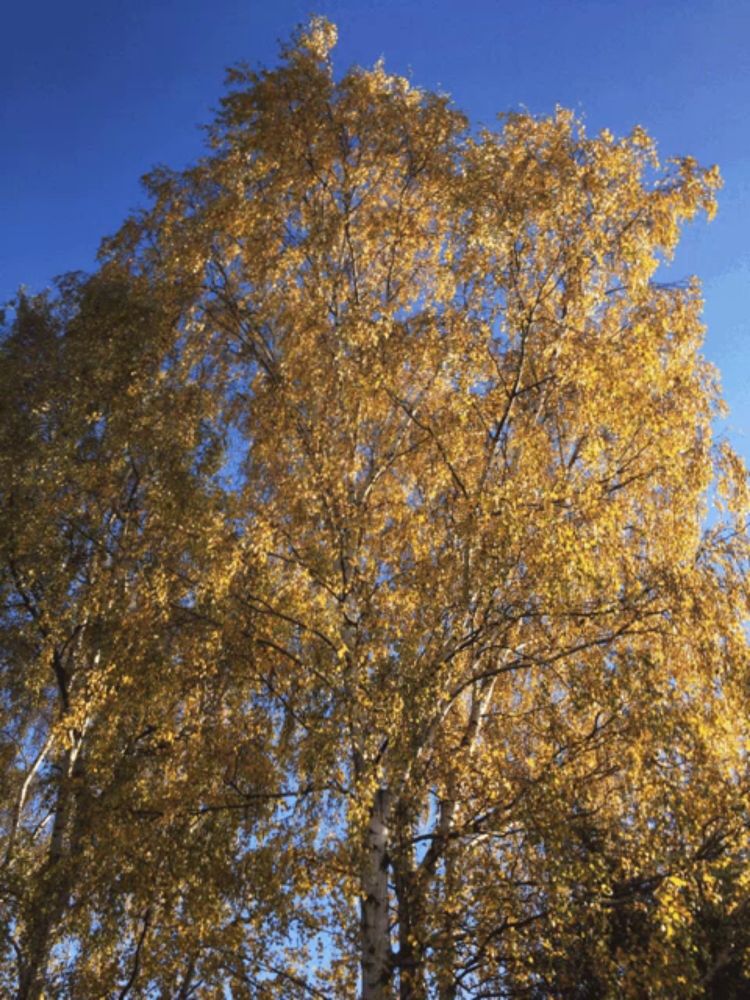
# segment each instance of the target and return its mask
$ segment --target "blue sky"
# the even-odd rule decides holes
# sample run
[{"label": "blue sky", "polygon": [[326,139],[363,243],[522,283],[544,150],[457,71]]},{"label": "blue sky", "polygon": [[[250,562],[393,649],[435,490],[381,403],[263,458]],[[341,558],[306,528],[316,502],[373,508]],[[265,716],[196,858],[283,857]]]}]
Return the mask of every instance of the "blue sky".
[{"label": "blue sky", "polygon": [[29,0],[5,6],[0,88],[0,301],[9,298],[21,282],[36,291],[65,270],[91,268],[100,238],[114,231],[129,210],[144,203],[137,179],[157,163],[183,167],[201,153],[200,123],[207,123],[222,91],[223,67],[240,60],[266,65],[275,61],[278,43],[312,12],[325,14],[339,25],[336,66],[367,65],[384,55],[388,69],[411,76],[414,84],[451,93],[456,104],[476,121],[492,123],[497,112],[522,107],[542,115],[558,104],[576,109],[592,132],[604,127],[623,133],[639,122],[657,139],[663,156],[691,153],[705,164],[719,163],[725,180],[716,221],[690,227],[669,278],[697,273],[705,283],[707,332],[706,353],[719,367],[732,413],[727,427],[735,446],[750,460],[750,2],[743,0],[538,0],[512,3],[502,0],[224,0],[66,0]]}]

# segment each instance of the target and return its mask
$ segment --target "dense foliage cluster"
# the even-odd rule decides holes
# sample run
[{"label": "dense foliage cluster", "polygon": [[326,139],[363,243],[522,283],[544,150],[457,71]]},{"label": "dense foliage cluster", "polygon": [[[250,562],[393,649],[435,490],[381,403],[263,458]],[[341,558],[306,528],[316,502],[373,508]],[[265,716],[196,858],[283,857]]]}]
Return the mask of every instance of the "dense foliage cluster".
[{"label": "dense foliage cluster", "polygon": [[274,71],[234,70],[203,161],[181,173],[160,169],[146,179],[152,205],[105,244],[96,274],[65,278],[53,295],[17,299],[0,347],[0,993],[26,1000],[43,998],[497,998],[748,997],[748,701],[746,475],[738,456],[711,435],[720,400],[713,371],[702,358],[699,287],[656,283],[657,264],[674,251],[681,223],[713,208],[718,176],[687,158],[660,164],[646,134],[588,136],[571,114],[507,116],[498,130],[473,130],[446,98],[416,89],[380,66],[332,75],[333,26],[317,18],[290,43]]}]

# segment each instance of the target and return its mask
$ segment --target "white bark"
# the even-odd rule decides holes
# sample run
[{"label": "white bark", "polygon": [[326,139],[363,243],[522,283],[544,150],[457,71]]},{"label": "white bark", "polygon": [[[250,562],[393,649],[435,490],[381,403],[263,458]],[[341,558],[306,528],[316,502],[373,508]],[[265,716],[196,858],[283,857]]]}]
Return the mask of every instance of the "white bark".
[{"label": "white bark", "polygon": [[20,791],[13,814],[6,852],[3,863],[4,867],[11,863],[18,829],[22,819],[24,810],[32,782],[51,749],[54,741],[54,730],[48,735],[41,749],[34,760],[25,778]]},{"label": "white bark", "polygon": [[361,954],[362,1000],[386,1000],[391,973],[390,964],[390,937],[388,903],[388,817],[390,796],[387,789],[379,788],[375,796],[367,833],[366,854],[362,876],[361,927]]},{"label": "white bark", "polygon": [[79,734],[61,756],[59,782],[47,859],[38,876],[40,893],[38,893],[22,945],[23,958],[20,973],[17,1000],[41,1000],[45,995],[45,982],[47,966],[57,927],[64,914],[67,904],[72,873],[60,868],[69,853],[70,828],[76,806],[73,786],[80,763],[79,757],[82,746],[83,734]]}]

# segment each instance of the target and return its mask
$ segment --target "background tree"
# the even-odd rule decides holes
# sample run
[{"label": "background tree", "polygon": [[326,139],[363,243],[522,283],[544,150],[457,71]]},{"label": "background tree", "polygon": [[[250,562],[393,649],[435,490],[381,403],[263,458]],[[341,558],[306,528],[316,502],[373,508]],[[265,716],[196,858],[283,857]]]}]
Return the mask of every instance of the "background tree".
[{"label": "background tree", "polygon": [[379,65],[334,79],[330,59],[336,29],[317,18],[284,51],[276,71],[233,70],[206,158],[182,174],[159,169],[146,180],[153,204],[105,244],[98,274],[64,282],[55,299],[20,299],[2,347],[4,865],[0,882],[6,927],[5,984],[19,996],[304,996],[385,998],[711,996],[727,978],[740,990],[748,893],[746,475],[738,457],[711,435],[720,400],[713,372],[702,358],[698,284],[657,285],[654,270],[675,248],[681,223],[713,208],[718,175],[686,158],[661,165],[646,134],[588,136],[571,114],[507,116],[500,131],[473,131],[446,98],[415,89]]}]

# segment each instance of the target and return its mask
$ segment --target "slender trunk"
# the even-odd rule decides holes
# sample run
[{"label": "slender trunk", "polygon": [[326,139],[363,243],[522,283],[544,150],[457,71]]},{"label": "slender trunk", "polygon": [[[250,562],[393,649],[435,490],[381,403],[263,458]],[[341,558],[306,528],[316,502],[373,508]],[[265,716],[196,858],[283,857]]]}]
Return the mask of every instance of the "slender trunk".
[{"label": "slender trunk", "polygon": [[394,803],[391,812],[392,835],[389,860],[393,879],[395,914],[397,929],[398,951],[391,962],[398,975],[398,1000],[427,1000],[424,967],[423,922],[424,909],[419,876],[414,857],[414,838],[418,806],[411,794],[401,794]]},{"label": "slender trunk", "polygon": [[42,912],[37,914],[30,928],[23,946],[24,960],[20,973],[17,1000],[40,1000],[44,995],[44,982],[48,957],[50,932],[54,922],[54,916],[46,909]]},{"label": "slender trunk", "polygon": [[[455,977],[456,965],[455,917],[452,912],[445,912],[445,939],[441,948],[440,960],[437,972],[437,1000],[455,1000],[457,992],[457,982]],[[451,898],[458,885],[456,866],[456,860],[454,855],[450,850],[446,852],[444,863],[445,873],[446,898]]]},{"label": "slender trunk", "polygon": [[399,977],[399,1000],[427,1000],[427,990],[425,982],[422,908],[419,882],[417,873],[404,865],[399,865],[395,873],[395,886],[398,908],[399,948],[398,955]]},{"label": "slender trunk", "polygon": [[50,732],[26,776],[19,793],[12,819],[3,865],[5,867],[12,864],[16,838],[22,819],[28,796],[34,780],[38,772],[44,763],[53,745],[54,735]]},{"label": "slender trunk", "polygon": [[388,901],[388,828],[389,794],[387,789],[381,787],[376,793],[367,832],[366,854],[362,876],[361,927],[361,956],[362,1000],[387,1000],[390,992],[391,964]]},{"label": "slender trunk", "polygon": [[191,986],[194,982],[197,960],[197,955],[194,955],[189,959],[187,967],[180,986],[179,992],[177,993],[176,1000],[185,1000],[189,997]]},{"label": "slender trunk", "polygon": [[75,805],[74,783],[80,775],[79,741],[73,746],[64,751],[60,764],[60,781],[57,792],[54,817],[47,858],[38,879],[38,888],[30,901],[26,931],[22,944],[23,957],[20,972],[17,1000],[41,1000],[44,994],[47,967],[56,929],[64,914],[70,890],[71,874],[66,868],[71,820]]}]

